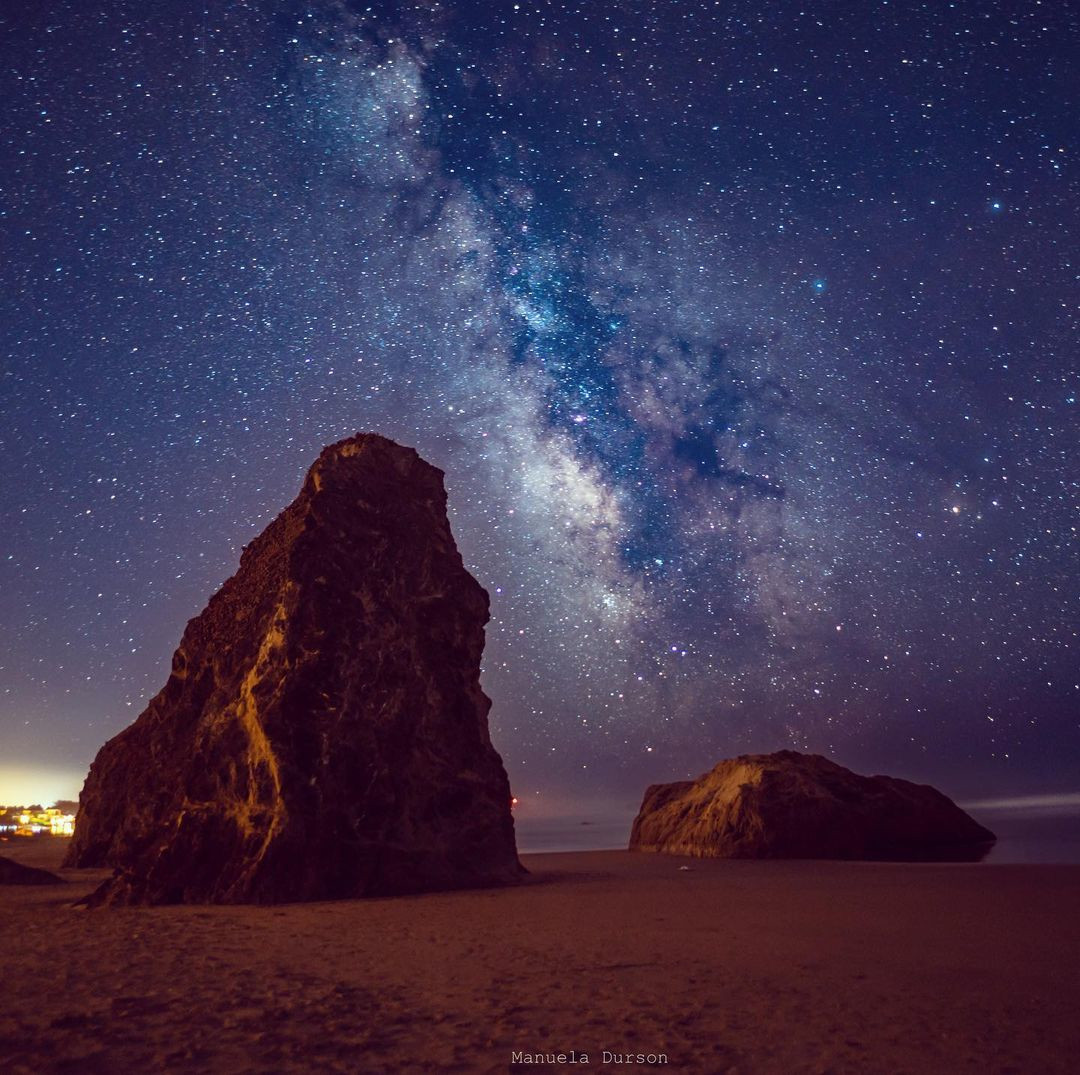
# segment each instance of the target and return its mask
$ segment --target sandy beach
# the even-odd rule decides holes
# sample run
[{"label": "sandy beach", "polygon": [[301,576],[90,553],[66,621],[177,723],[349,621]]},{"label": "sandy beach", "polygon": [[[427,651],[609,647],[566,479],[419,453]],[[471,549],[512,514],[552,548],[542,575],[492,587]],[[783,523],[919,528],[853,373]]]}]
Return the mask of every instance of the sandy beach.
[{"label": "sandy beach", "polygon": [[[666,1071],[742,1073],[1063,1073],[1075,1071],[1080,1048],[1080,866],[698,861],[621,851],[522,856],[531,876],[521,887],[393,899],[280,906],[78,910],[71,905],[106,875],[101,871],[61,871],[67,886],[0,888],[0,925],[6,1001],[0,1014],[0,1069],[7,1073],[220,1072],[457,1072],[643,1070],[651,1053]],[[4,841],[0,854],[33,865],[56,868],[65,840]],[[567,1055],[561,1066],[544,1063],[550,1053]]]}]

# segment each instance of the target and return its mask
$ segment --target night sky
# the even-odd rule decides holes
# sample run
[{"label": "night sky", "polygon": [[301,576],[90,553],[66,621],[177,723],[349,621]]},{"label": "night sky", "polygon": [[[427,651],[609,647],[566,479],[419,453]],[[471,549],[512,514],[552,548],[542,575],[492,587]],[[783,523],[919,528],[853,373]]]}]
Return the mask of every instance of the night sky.
[{"label": "night sky", "polygon": [[133,720],[163,683],[182,628],[237,565],[240,549],[292,499],[320,447],[363,429],[409,444],[446,471],[453,526],[467,565],[493,596],[484,671],[493,734],[517,794],[532,805],[635,800],[646,783],[695,775],[731,754],[789,747],[979,796],[1074,790],[1080,780],[1080,376],[1078,366],[1077,14],[1063,3],[691,3],[218,4],[7,1],[1,15],[0,274],[0,797],[73,795],[99,746]]}]

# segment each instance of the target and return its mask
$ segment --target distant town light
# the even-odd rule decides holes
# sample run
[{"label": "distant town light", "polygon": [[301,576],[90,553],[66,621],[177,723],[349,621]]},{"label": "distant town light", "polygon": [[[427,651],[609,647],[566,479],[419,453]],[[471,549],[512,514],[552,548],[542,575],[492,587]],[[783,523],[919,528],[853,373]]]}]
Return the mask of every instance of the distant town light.
[{"label": "distant town light", "polygon": [[40,835],[73,836],[76,816],[65,813],[58,808],[52,807],[38,811],[0,806],[0,832],[9,833],[16,836],[36,836]]}]

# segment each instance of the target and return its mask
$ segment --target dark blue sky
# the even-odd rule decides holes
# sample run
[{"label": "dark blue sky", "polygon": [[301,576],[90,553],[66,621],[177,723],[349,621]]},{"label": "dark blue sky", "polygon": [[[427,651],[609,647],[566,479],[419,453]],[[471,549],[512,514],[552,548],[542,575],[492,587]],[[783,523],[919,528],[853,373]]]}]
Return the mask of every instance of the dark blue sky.
[{"label": "dark blue sky", "polygon": [[446,470],[455,531],[467,563],[494,598],[485,669],[494,736],[518,794],[534,802],[634,797],[646,782],[694,775],[724,755],[789,746],[982,796],[1074,788],[1080,777],[1077,329],[1076,16],[1060,4],[863,4],[836,9],[791,3],[154,5],[5,5],[0,206],[2,236],[0,800],[22,775],[70,794],[100,744],[130,722],[161,684],[184,623],[235,568],[240,548],[291,499],[320,446],[362,428],[409,443]]}]

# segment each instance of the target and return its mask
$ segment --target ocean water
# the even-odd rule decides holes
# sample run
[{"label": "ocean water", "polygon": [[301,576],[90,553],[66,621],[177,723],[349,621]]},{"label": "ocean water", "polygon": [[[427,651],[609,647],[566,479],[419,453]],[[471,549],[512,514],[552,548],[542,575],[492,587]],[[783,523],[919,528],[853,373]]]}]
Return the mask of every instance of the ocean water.
[{"label": "ocean water", "polygon": [[[1080,804],[1045,805],[1036,800],[1015,800],[1005,805],[980,804],[969,808],[971,815],[996,834],[998,839],[983,861],[989,863],[1080,863]],[[594,815],[586,817],[539,818],[515,817],[518,851],[524,854],[551,852],[622,849],[627,847],[633,817],[625,815]]]},{"label": "ocean water", "polygon": [[984,861],[991,863],[1080,863],[1080,807],[1047,807],[1031,806],[1026,808],[1017,807],[970,809],[970,813],[999,838]]},{"label": "ocean water", "polygon": [[607,816],[548,818],[515,817],[515,828],[519,853],[627,849],[633,816]]}]

